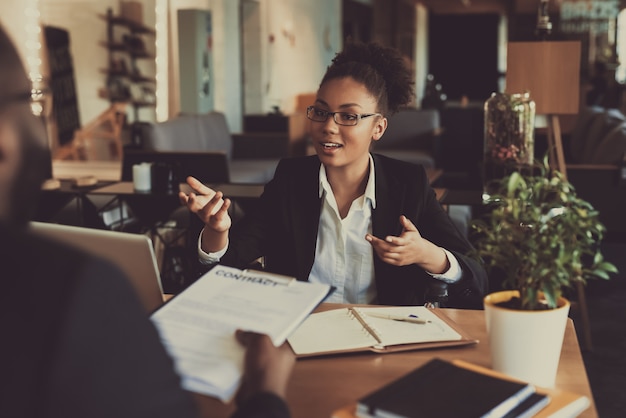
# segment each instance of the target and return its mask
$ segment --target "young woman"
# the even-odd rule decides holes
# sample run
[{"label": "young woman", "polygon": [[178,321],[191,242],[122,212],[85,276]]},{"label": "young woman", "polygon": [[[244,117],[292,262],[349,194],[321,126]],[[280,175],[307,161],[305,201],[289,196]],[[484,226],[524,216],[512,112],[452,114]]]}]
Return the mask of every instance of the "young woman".
[{"label": "young woman", "polygon": [[438,202],[422,167],[370,153],[372,141],[383,140],[388,121],[386,117],[411,101],[413,94],[411,75],[398,51],[376,44],[350,44],[334,58],[321,82],[314,104],[306,110],[310,122],[310,136],[317,155],[285,159],[280,162],[271,181],[266,185],[257,210],[251,212],[233,226],[228,211],[230,201],[193,178],[187,179],[194,193],[180,195],[182,201],[205,225],[199,240],[199,257],[207,264],[219,262],[242,268],[260,257],[264,257],[266,270],[307,280],[331,283],[337,289],[326,301],[352,303],[371,303],[397,305],[424,304],[424,292],[433,281],[448,282],[449,306],[481,308],[487,281],[485,272],[479,263],[465,255],[471,247],[468,241],[460,234]]}]

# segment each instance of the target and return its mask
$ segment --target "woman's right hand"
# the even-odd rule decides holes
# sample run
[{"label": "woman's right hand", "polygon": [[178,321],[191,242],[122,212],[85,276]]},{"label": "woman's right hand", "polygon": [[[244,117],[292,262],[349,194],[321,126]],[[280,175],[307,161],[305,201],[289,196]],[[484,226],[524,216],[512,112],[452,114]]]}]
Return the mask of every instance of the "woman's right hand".
[{"label": "woman's right hand", "polygon": [[231,202],[228,198],[223,198],[223,193],[219,191],[214,191],[195,178],[191,176],[187,178],[187,183],[193,191],[188,194],[179,191],[179,197],[182,204],[186,206],[191,212],[195,213],[206,226],[212,230],[219,233],[228,231],[231,227],[232,221],[228,212]]}]

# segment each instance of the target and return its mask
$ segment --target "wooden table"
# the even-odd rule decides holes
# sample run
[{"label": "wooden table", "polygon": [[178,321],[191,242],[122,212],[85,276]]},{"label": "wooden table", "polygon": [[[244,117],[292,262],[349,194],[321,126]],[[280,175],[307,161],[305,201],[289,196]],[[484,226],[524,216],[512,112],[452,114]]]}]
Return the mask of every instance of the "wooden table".
[{"label": "wooden table", "polygon": [[122,166],[121,161],[103,161],[91,160],[87,161],[73,160],[52,160],[53,177],[57,179],[72,179],[87,176],[94,176],[99,181],[113,182],[120,181]]},{"label": "wooden table", "polygon": [[[220,183],[218,184],[208,184],[211,188],[222,191],[226,197],[237,199],[257,199],[262,193],[264,188],[264,184],[233,183]],[[136,191],[132,182],[122,181],[89,191],[92,194],[116,195],[123,196],[140,196],[173,197],[178,200],[178,191],[170,193],[149,192]],[[187,193],[192,189],[185,183],[180,183],[179,189]]]},{"label": "wooden table", "polygon": [[[339,355],[325,357],[301,359],[297,361],[291,378],[287,399],[293,418],[329,418],[332,412],[351,403],[368,393],[422,365],[434,357],[450,360],[460,359],[482,366],[491,367],[491,359],[484,318],[484,311],[474,310],[444,309],[445,313],[471,336],[481,341],[475,346],[384,354],[380,355],[372,353]],[[572,320],[568,319],[555,387],[587,396],[591,402],[590,407],[582,413],[580,417],[598,417]],[[232,404],[226,405],[215,399],[202,395],[195,394],[203,417],[227,417],[235,410]],[[338,308],[346,305],[324,303],[319,310]]]},{"label": "wooden table", "polygon": [[45,222],[50,222],[65,207],[71,202],[73,202],[74,209],[77,216],[77,224],[83,226],[88,226],[85,218],[90,217],[86,213],[86,208],[94,205],[88,200],[88,195],[92,190],[106,186],[111,183],[100,181],[93,185],[85,186],[81,187],[74,184],[73,180],[64,179],[59,181],[58,187],[50,189],[42,189],[41,196],[36,209],[34,220]]},{"label": "wooden table", "polygon": [[[178,194],[179,190],[188,193],[192,190],[186,183],[179,184],[178,190],[167,192],[135,191],[133,182],[121,181],[90,190],[89,194],[95,196],[111,196],[111,207],[119,200],[126,202],[139,222],[147,228],[152,228],[158,223],[168,220],[172,212],[181,206]],[[207,185],[216,190],[222,191],[225,196],[236,201],[245,207],[257,201],[264,189],[264,184],[256,183],[217,183]]]}]

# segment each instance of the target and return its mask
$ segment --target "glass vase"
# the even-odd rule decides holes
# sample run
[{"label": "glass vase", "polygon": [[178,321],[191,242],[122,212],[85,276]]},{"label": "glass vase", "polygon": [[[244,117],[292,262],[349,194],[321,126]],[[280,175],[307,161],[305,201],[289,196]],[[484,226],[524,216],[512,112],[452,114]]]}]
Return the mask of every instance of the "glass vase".
[{"label": "glass vase", "polygon": [[484,105],[484,144],[483,167],[483,199],[487,200],[497,187],[497,181],[514,171],[531,170],[534,159],[534,135],[535,103],[527,92],[522,94],[493,93]]}]

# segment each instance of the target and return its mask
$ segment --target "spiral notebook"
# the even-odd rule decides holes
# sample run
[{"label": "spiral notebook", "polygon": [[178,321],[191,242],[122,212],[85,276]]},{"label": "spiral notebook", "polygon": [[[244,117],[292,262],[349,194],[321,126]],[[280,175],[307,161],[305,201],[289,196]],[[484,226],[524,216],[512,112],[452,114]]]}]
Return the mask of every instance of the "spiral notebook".
[{"label": "spiral notebook", "polygon": [[381,353],[439,347],[469,345],[479,341],[468,336],[450,319],[440,309],[431,309],[421,306],[402,306],[398,307],[351,307],[332,310],[311,314],[287,340],[298,357],[362,351],[372,351]]}]

